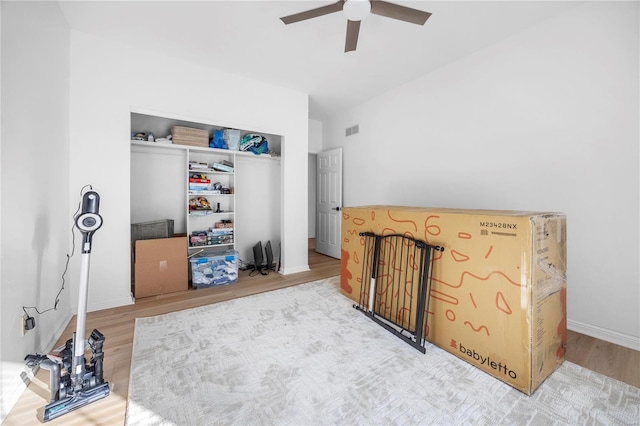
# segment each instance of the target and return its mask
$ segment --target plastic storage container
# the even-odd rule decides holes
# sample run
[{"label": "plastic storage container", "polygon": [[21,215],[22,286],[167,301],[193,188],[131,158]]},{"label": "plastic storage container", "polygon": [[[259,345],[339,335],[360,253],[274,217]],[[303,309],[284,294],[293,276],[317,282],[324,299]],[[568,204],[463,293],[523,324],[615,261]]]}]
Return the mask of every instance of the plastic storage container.
[{"label": "plastic storage container", "polygon": [[154,221],[131,224],[131,237],[132,241],[163,238],[171,238],[174,234],[174,219],[166,219]]},{"label": "plastic storage container", "polygon": [[229,150],[239,150],[240,144],[240,130],[234,129],[223,129],[223,138],[227,145]]},{"label": "plastic storage container", "polygon": [[235,283],[238,279],[238,265],[239,253],[235,250],[228,250],[220,254],[195,256],[189,259],[191,269],[192,285],[196,288],[202,288]]}]

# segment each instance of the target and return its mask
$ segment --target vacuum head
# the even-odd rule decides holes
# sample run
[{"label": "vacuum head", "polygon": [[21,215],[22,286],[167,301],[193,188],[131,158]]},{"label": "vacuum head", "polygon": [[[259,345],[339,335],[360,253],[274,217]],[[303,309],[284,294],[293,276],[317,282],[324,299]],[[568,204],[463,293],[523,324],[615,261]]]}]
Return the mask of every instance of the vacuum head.
[{"label": "vacuum head", "polygon": [[43,420],[46,422],[56,418],[96,401],[109,395],[110,393],[108,382],[104,382],[102,383],[90,388],[84,388],[76,392],[72,395],[66,398],[50,403],[44,407]]}]

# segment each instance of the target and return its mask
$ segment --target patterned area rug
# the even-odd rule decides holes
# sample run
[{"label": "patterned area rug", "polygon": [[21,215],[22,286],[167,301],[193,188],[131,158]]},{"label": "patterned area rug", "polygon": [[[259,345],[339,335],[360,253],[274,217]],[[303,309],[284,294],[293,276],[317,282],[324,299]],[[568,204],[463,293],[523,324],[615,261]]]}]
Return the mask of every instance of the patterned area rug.
[{"label": "patterned area rug", "polygon": [[164,315],[136,320],[126,423],[130,425],[364,425],[471,424],[475,425],[640,424],[640,389],[623,383],[565,361],[530,397],[431,344],[423,355],[351,307],[353,302],[339,293],[339,279],[335,278]]}]

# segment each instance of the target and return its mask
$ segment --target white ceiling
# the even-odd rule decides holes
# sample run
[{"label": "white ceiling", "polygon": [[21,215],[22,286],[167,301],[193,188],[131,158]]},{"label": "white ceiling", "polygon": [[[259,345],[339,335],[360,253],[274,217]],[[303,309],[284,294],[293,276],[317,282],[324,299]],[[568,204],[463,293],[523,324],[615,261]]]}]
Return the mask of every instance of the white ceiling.
[{"label": "white ceiling", "polygon": [[262,81],[308,93],[310,97],[310,118],[320,120],[398,86],[532,26],[575,5],[577,1],[391,1],[402,5],[432,12],[424,27],[370,14],[362,22],[356,52],[344,53],[346,18],[340,12],[285,26],[279,17],[326,5],[334,1],[289,0],[285,1],[114,1],[108,2],[86,1],[59,1],[62,11],[73,29],[157,51]]}]

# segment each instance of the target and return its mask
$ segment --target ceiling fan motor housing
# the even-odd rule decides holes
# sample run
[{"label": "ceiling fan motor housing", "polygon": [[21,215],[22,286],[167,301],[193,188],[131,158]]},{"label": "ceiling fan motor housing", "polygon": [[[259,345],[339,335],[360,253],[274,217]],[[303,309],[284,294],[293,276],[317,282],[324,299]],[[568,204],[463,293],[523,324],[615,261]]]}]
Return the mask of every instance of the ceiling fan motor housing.
[{"label": "ceiling fan motor housing", "polygon": [[355,21],[360,21],[368,16],[371,11],[371,4],[369,0],[346,0],[343,6],[343,12],[345,16],[348,20]]}]

